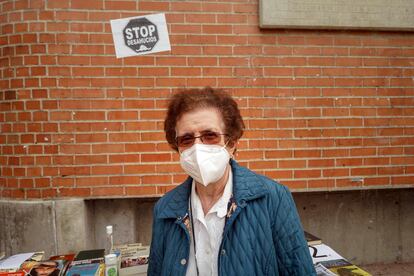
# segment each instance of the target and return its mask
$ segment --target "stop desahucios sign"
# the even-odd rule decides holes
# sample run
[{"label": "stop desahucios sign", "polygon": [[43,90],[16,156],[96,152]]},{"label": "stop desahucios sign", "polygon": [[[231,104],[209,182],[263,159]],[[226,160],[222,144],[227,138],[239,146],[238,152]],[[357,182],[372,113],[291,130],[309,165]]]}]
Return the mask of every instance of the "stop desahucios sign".
[{"label": "stop desahucios sign", "polygon": [[123,30],[123,34],[125,43],[125,45],[133,50],[138,53],[142,52],[151,51],[156,44],[159,40],[159,36],[157,26],[147,19],[148,18],[142,17],[144,18],[138,18],[130,20]]}]

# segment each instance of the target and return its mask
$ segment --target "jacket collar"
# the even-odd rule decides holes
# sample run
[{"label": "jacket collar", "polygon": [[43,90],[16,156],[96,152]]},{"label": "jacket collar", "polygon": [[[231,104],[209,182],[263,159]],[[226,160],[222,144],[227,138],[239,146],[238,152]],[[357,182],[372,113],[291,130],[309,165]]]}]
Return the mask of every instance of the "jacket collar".
[{"label": "jacket collar", "polygon": [[[258,175],[246,168],[242,167],[235,161],[231,160],[230,164],[233,172],[233,196],[235,201],[238,206],[244,207],[248,201],[264,196],[267,192],[267,189],[263,182]],[[188,177],[183,183],[165,195],[160,201],[159,211],[160,210],[159,218],[163,219],[168,218],[175,218],[178,220],[185,218],[188,212],[188,202],[191,191],[192,178]]]}]

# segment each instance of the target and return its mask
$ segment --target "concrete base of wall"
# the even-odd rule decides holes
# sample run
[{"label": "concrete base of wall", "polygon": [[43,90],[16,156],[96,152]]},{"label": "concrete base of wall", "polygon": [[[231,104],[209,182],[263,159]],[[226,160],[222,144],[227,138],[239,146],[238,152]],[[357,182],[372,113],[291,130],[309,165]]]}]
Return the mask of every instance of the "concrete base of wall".
[{"label": "concrete base of wall", "polygon": [[[79,199],[48,201],[20,201],[0,200],[0,250],[9,255],[18,253],[44,250],[46,256],[63,253],[76,252],[83,249],[105,248],[105,226],[110,224],[114,225],[114,239],[116,244],[138,242],[149,244],[151,239],[152,217],[152,209],[157,199],[140,199],[106,199],[84,200]],[[305,229],[316,235],[342,255],[357,264],[404,262],[414,262],[414,189],[377,190],[293,193]]]},{"label": "concrete base of wall", "polygon": [[399,262],[414,262],[414,189],[387,189],[385,190],[371,190],[338,192],[306,193],[293,194],[304,228],[318,236],[327,244],[347,259],[356,264],[386,263]]}]

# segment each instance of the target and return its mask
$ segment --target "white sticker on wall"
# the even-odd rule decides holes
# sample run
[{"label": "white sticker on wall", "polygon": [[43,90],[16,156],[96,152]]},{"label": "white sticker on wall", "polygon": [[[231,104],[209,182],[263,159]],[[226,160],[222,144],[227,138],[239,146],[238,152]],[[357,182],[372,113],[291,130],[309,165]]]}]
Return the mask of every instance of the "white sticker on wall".
[{"label": "white sticker on wall", "polygon": [[156,14],[111,20],[111,26],[115,49],[117,58],[142,55],[171,50],[166,21],[165,14],[161,13],[162,14]]}]

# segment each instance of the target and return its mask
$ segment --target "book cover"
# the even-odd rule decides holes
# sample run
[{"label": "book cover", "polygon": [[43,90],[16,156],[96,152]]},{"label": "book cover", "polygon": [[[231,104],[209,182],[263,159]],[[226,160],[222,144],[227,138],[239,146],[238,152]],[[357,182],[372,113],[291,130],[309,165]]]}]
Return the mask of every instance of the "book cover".
[{"label": "book cover", "polygon": [[149,246],[143,246],[139,243],[130,244],[120,245],[114,249],[120,252],[120,265],[119,276],[135,275],[133,276],[142,275],[146,275],[147,270],[148,268],[148,264]]},{"label": "book cover", "polygon": [[104,258],[105,250],[103,249],[94,249],[92,250],[87,250],[79,251],[76,255],[74,259],[71,263],[70,266],[86,264],[99,263],[97,264],[104,263]]},{"label": "book cover", "polygon": [[37,253],[35,252],[29,252],[31,253],[26,253],[16,254],[9,257],[1,260],[0,263],[0,272],[14,272],[18,271],[23,264],[27,261],[31,261],[31,258]]},{"label": "book cover", "polygon": [[93,263],[89,264],[86,264],[71,266],[66,273],[66,276],[99,276],[100,274],[101,268],[101,264],[97,263]]},{"label": "book cover", "polygon": [[74,260],[75,254],[68,254],[64,255],[58,255],[52,256],[48,259],[50,260],[59,261],[63,264],[62,265],[60,268],[61,271],[60,276],[65,275],[67,269],[73,260]]},{"label": "book cover", "polygon": [[336,252],[331,248],[325,244],[319,244],[321,245],[316,245],[308,246],[310,253],[311,256],[314,264],[321,262],[327,261],[340,259],[344,259],[343,257]]},{"label": "book cover", "polygon": [[340,276],[372,276],[371,274],[363,270],[357,266],[355,265],[348,265],[350,266],[345,266],[335,267],[328,269]]},{"label": "book cover", "polygon": [[42,261],[35,264],[30,271],[28,275],[31,276],[59,276],[65,264],[65,262],[61,260],[45,260],[47,261]]},{"label": "book cover", "polygon": [[52,256],[48,259],[51,260],[64,260],[69,261],[69,262],[74,260],[75,254],[68,254],[64,255],[58,255]]},{"label": "book cover", "polygon": [[19,271],[15,272],[0,272],[0,276],[24,276],[27,274],[23,271]]},{"label": "book cover", "polygon": [[317,263],[322,265],[338,275],[343,276],[363,276],[372,275],[357,266],[352,264],[348,261],[344,259],[335,259],[337,260],[332,260],[324,261]]},{"label": "book cover", "polygon": [[91,250],[83,250],[78,252],[75,257],[74,260],[75,261],[85,260],[92,259],[104,258],[105,253],[105,249],[93,249]]},{"label": "book cover", "polygon": [[322,244],[322,240],[318,237],[317,237],[314,235],[306,231],[304,231],[305,238],[309,246],[310,245],[315,245]]},{"label": "book cover", "polygon": [[319,262],[320,263],[325,267],[329,269],[330,268],[343,266],[347,266],[352,265],[351,263],[344,259],[333,259],[335,260],[331,260]]},{"label": "book cover", "polygon": [[325,267],[320,263],[319,262],[316,266],[315,264],[315,270],[317,274],[317,276],[335,276],[337,275]]}]

